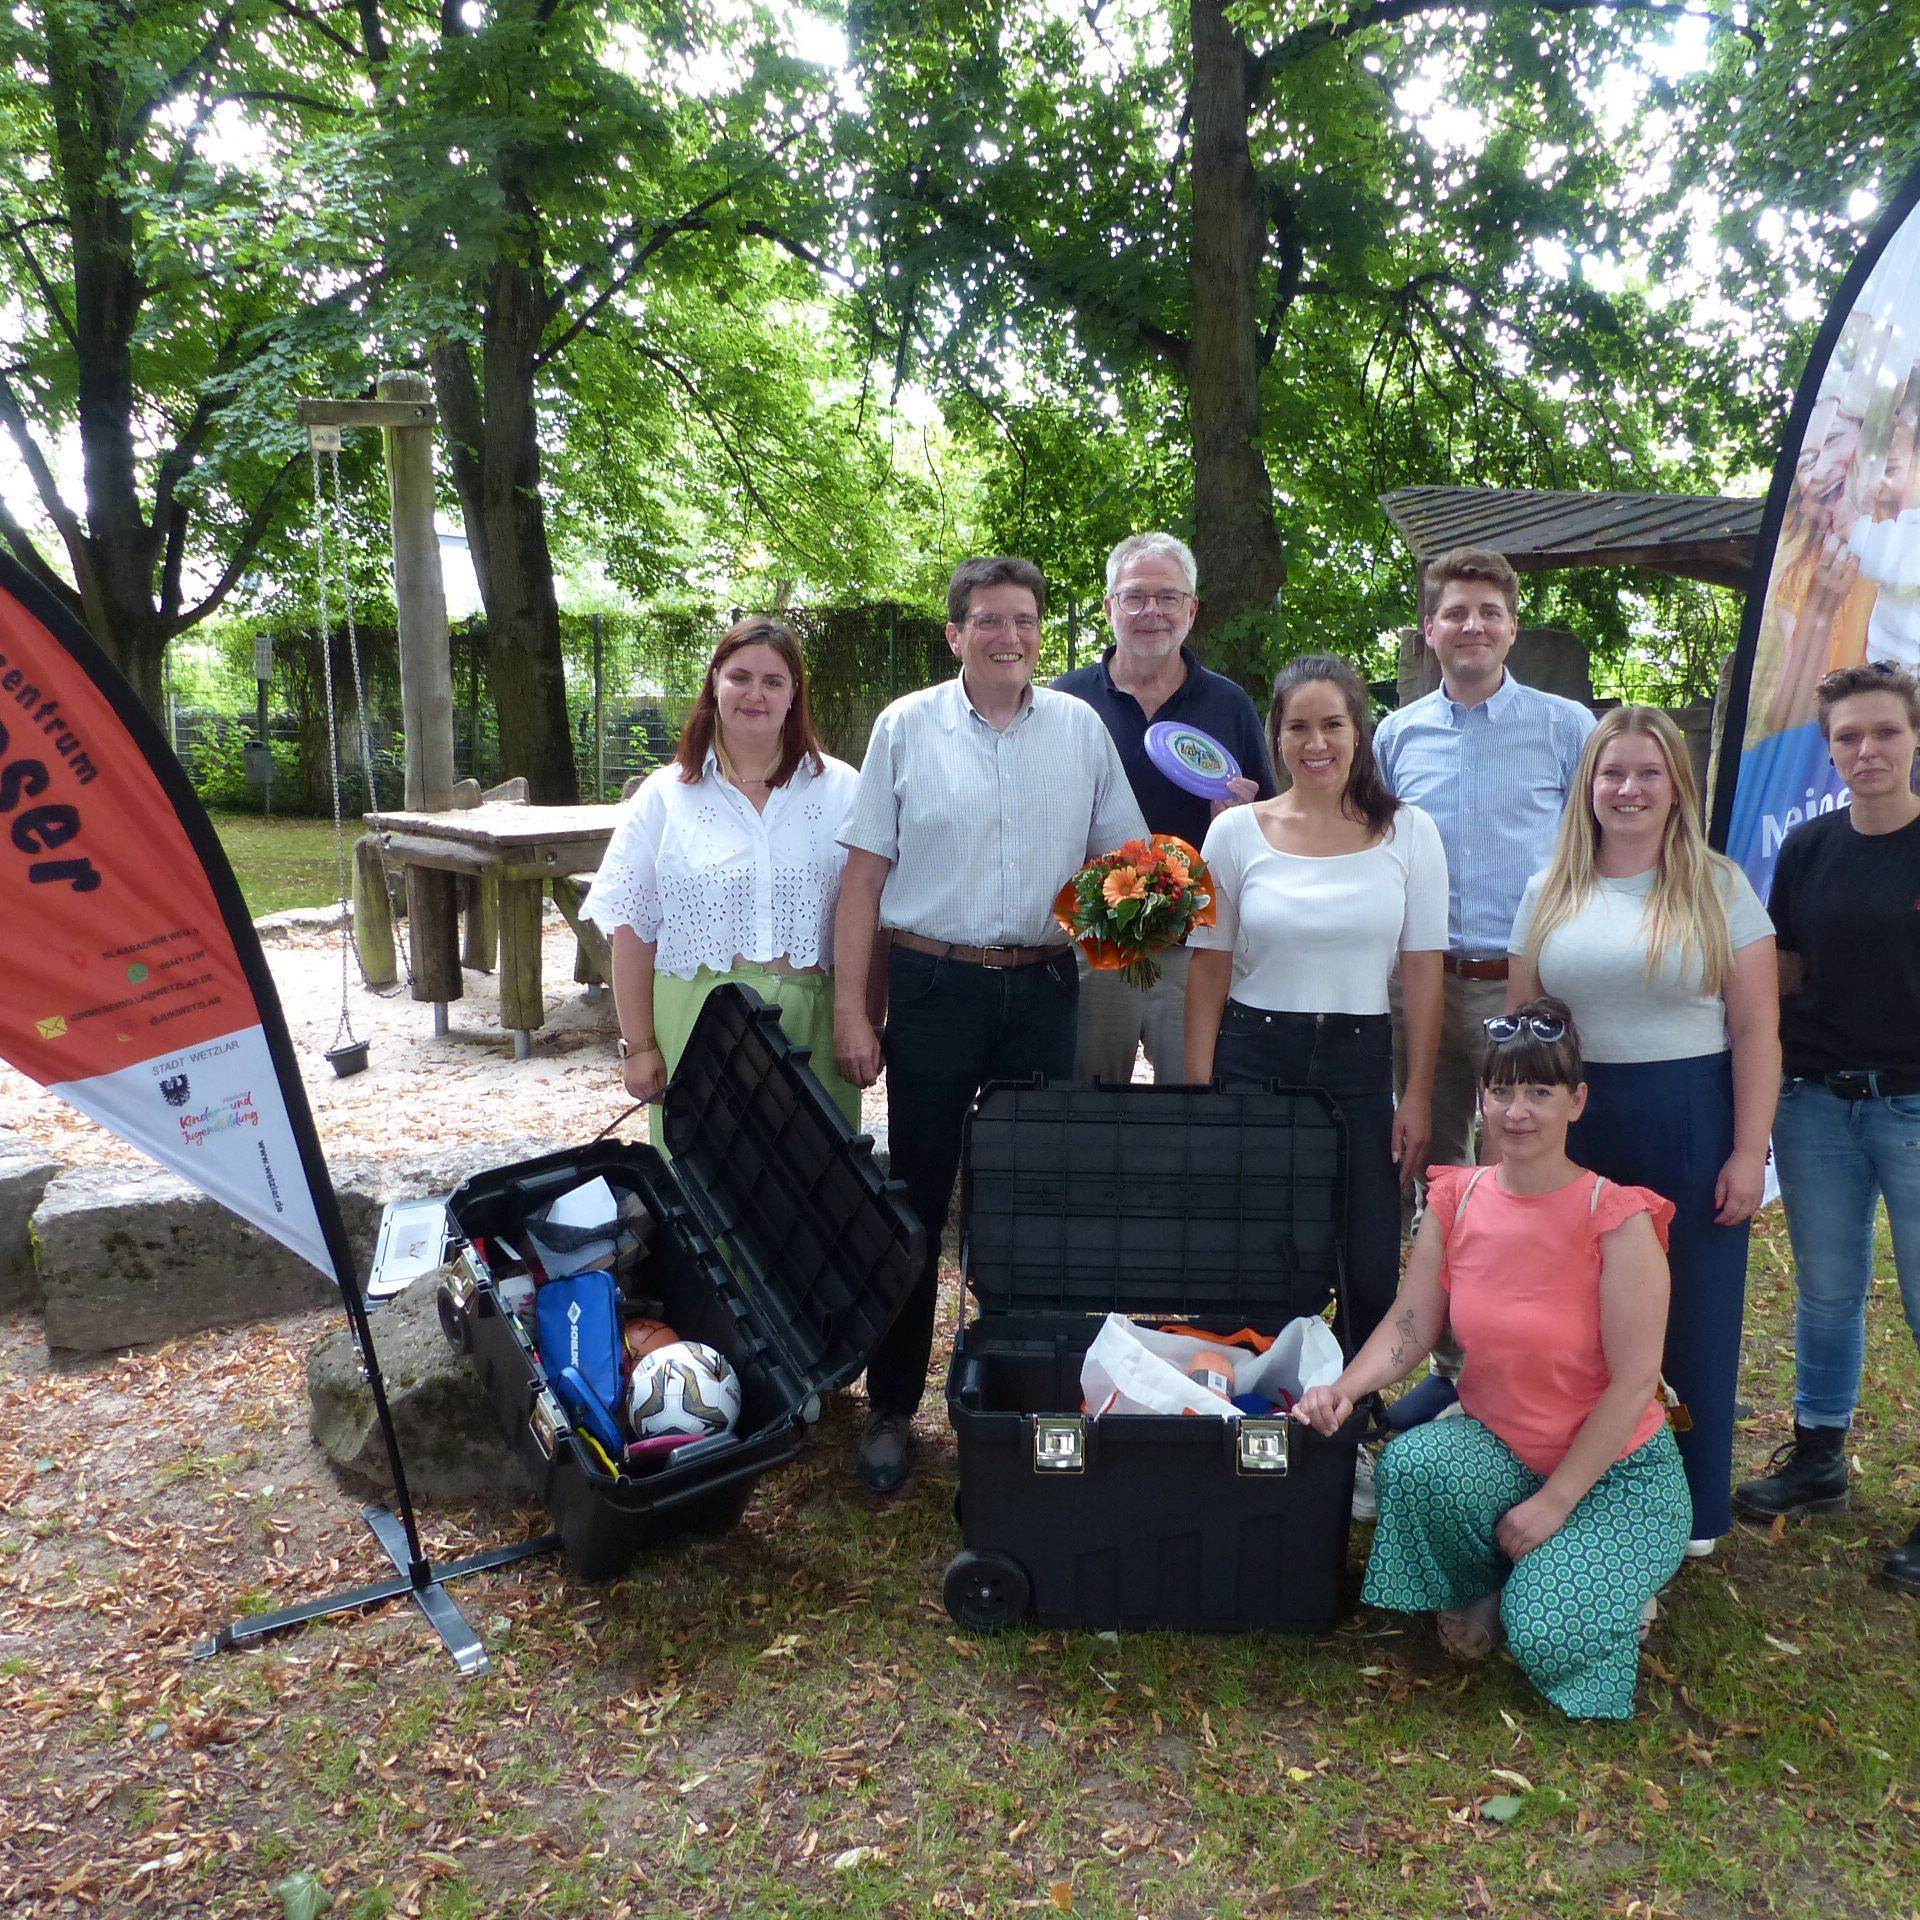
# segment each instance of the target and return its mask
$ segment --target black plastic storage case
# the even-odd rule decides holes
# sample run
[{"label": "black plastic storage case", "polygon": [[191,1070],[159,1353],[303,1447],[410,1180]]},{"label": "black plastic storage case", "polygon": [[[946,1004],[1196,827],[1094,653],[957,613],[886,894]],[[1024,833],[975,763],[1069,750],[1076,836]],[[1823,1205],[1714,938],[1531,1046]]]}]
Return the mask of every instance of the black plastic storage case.
[{"label": "black plastic storage case", "polygon": [[[572,1569],[589,1580],[617,1577],[643,1548],[691,1531],[720,1532],[738,1520],[760,1475],[797,1454],[823,1394],[860,1373],[916,1276],[924,1237],[899,1184],[882,1178],[865,1135],[854,1135],[769,1007],[748,988],[725,984],[707,998],[664,1098],[669,1161],[651,1147],[606,1140],[469,1178],[449,1200],[450,1222],[463,1244],[441,1304],[443,1325],[480,1374],[503,1430],[553,1519]],[[496,1242],[514,1242],[528,1213],[597,1175],[640,1196],[656,1221],[641,1283],[681,1337],[713,1344],[733,1363],[742,1384],[742,1412],[731,1445],[678,1465],[675,1454],[645,1476],[610,1475],[581,1444],[525,1330],[497,1293]]]},{"label": "black plastic storage case", "polygon": [[1054,1628],[1325,1630],[1342,1613],[1358,1420],[1330,1440],[1285,1419],[1081,1415],[1080,1369],[1085,1352],[1110,1310],[1155,1325],[1177,1321],[1224,1333],[1246,1326],[1268,1334],[1345,1296],[1341,1269],[1346,1157],[1344,1121],[1325,1095],[1306,1090],[1041,1084],[988,1087],[969,1120],[962,1270],[981,1311],[957,1336],[947,1389],[960,1464],[959,1516],[965,1547],[947,1570],[945,1602],[959,1624],[979,1631],[1030,1619]]}]

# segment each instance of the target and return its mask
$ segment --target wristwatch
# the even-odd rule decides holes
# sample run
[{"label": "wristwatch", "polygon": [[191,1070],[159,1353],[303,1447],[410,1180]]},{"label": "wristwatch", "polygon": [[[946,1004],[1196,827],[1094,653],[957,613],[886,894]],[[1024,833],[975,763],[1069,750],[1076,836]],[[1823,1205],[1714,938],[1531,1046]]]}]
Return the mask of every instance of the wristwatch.
[{"label": "wristwatch", "polygon": [[617,1041],[617,1054],[620,1061],[625,1061],[632,1054],[657,1050],[657,1039],[651,1039],[643,1045],[631,1046],[623,1034]]}]

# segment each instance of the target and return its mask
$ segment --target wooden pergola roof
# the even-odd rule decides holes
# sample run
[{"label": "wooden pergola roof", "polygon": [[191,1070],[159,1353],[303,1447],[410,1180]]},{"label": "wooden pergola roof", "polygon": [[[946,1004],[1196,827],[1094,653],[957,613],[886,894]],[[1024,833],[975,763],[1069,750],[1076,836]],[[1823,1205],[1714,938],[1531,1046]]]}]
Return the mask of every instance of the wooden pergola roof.
[{"label": "wooden pergola roof", "polygon": [[1518,572],[1595,565],[1631,565],[1738,589],[1748,584],[1764,504],[1761,500],[1677,495],[1426,486],[1400,489],[1378,497],[1390,520],[1420,562],[1455,545],[1485,546],[1503,554]]}]

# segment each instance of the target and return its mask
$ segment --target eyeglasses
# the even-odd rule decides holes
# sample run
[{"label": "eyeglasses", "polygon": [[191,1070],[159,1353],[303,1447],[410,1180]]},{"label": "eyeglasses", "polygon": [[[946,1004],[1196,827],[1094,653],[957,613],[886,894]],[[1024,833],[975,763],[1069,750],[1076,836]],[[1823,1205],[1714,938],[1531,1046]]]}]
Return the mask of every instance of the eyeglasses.
[{"label": "eyeglasses", "polygon": [[1483,1027],[1490,1040],[1499,1044],[1512,1042],[1525,1030],[1541,1042],[1551,1044],[1564,1038],[1568,1031],[1567,1021],[1557,1015],[1536,1013],[1527,1015],[1502,1014],[1483,1018]]},{"label": "eyeglasses", "polygon": [[997,613],[971,614],[967,623],[977,632],[988,637],[1001,635],[1011,629],[1024,639],[1036,635],[1040,628],[1039,618],[1034,615],[1007,616]]},{"label": "eyeglasses", "polygon": [[1127,615],[1138,615],[1152,608],[1161,613],[1170,615],[1177,614],[1192,596],[1185,591],[1163,590],[1149,592],[1141,590],[1128,590],[1112,596],[1116,605]]}]

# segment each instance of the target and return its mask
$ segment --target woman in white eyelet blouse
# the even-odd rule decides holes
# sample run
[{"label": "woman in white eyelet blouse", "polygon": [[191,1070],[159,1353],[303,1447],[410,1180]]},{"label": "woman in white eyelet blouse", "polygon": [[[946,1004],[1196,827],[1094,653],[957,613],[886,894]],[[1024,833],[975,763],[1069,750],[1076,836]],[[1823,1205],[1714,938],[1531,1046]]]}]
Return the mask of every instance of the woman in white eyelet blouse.
[{"label": "woman in white eyelet blouse", "polygon": [[840,840],[859,783],[856,769],[823,753],[812,726],[797,635],[780,621],[752,616],[731,626],[715,651],[673,761],[647,776],[617,828],[585,902],[584,913],[610,933],[626,1089],[636,1099],[658,1102],[706,996],[722,982],[741,982],[778,1008],[790,1038],[812,1049],[812,1069],[853,1126],[859,1125],[859,1094],[834,1068],[832,962],[834,909],[846,854]]}]

